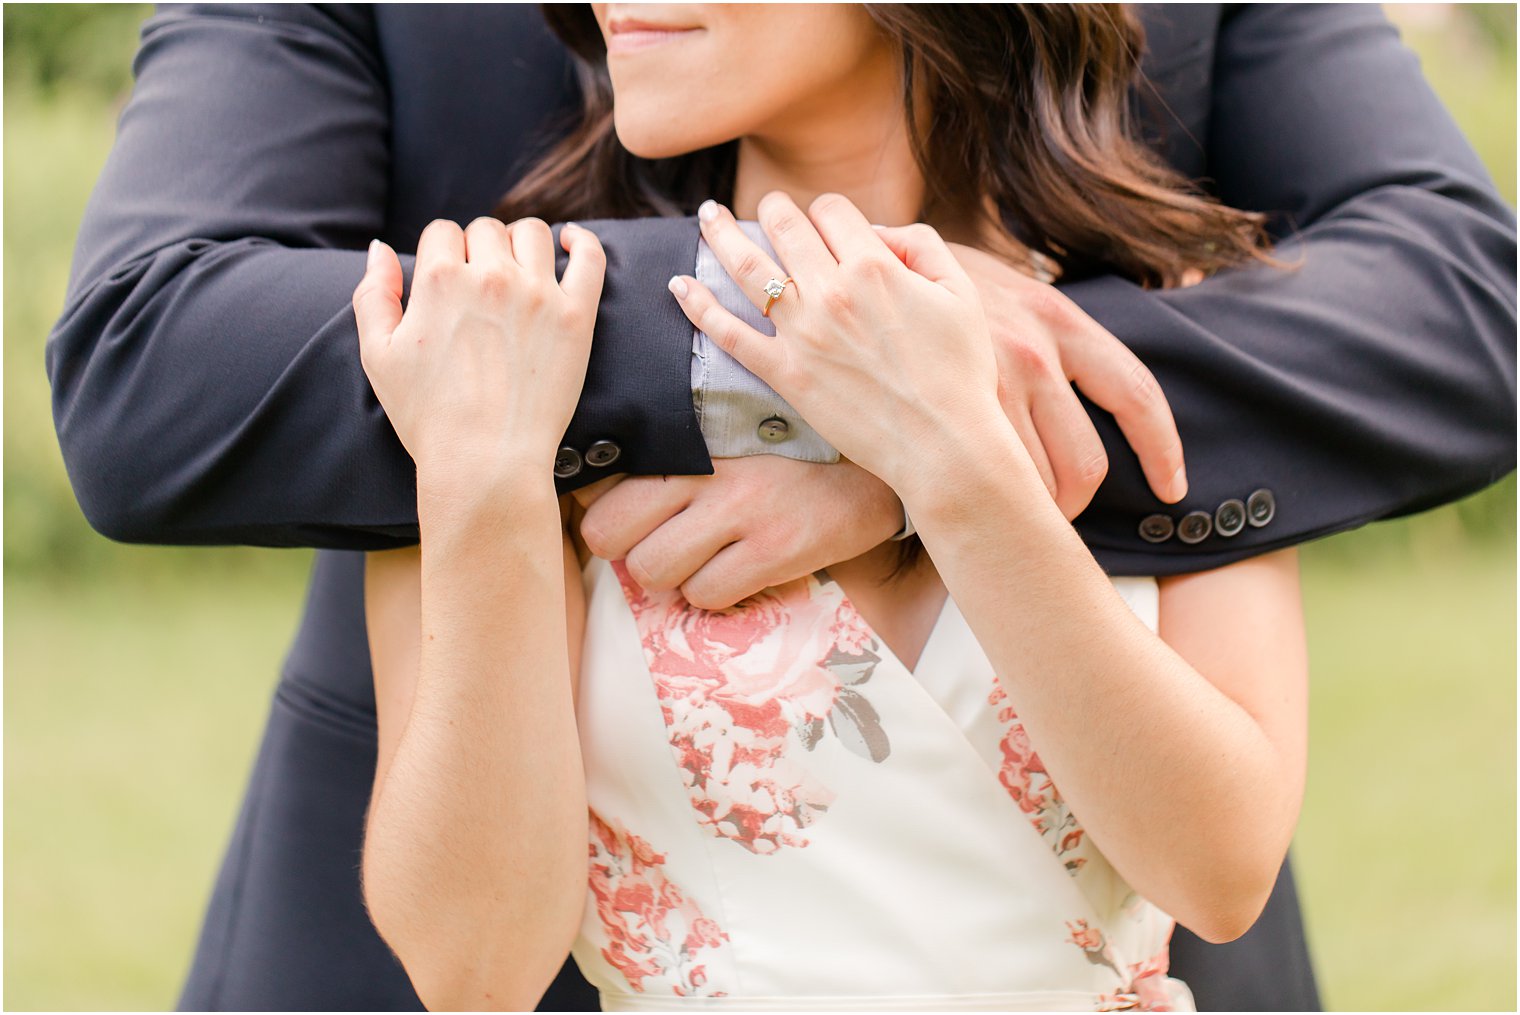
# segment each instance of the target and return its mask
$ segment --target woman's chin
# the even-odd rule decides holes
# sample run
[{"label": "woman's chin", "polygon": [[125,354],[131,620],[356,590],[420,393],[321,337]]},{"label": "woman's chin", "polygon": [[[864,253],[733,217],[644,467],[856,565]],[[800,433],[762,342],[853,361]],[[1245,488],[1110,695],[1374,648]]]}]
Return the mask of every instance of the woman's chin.
[{"label": "woman's chin", "polygon": [[681,156],[722,142],[725,138],[700,137],[688,131],[672,131],[664,125],[656,128],[646,124],[625,124],[615,121],[615,128],[618,139],[623,147],[636,157],[644,159],[661,159]]}]

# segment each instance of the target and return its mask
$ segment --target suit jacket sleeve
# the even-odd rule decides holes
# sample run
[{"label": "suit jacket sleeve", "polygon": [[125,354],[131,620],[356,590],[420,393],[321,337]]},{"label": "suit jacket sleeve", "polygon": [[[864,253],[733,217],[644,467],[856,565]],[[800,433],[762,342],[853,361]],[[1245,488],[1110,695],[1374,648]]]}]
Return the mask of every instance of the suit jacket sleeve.
[{"label": "suit jacket sleeve", "polygon": [[[1388,516],[1416,511],[1479,489],[1512,470],[1515,462],[1515,219],[1378,7],[1245,6],[1225,15],[1220,29],[1205,147],[1207,173],[1225,203],[1272,213],[1286,270],[1255,266],[1223,273],[1191,289],[1147,292],[1111,276],[1065,286],[1065,292],[1153,368],[1179,421],[1192,489],[1183,504],[1170,508],[1152,499],[1111,418],[1095,412],[1112,459],[1112,474],[1077,526],[1102,563],[1114,574],[1163,574],[1204,569]],[[1270,523],[1224,537],[1217,526],[1197,543],[1144,541],[1138,530],[1143,518],[1158,512],[1177,522],[1192,511],[1209,515],[1258,489],[1272,491],[1277,509]]]},{"label": "suit jacket sleeve", "polygon": [[[416,539],[414,470],[375,400],[359,363],[351,301],[370,237],[388,238],[401,250],[417,236],[386,236],[391,98],[370,13],[364,6],[167,6],[144,25],[133,95],[121,117],[116,144],[83,218],[64,311],[46,348],[55,422],[70,478],[88,520],[112,538],[135,542],[379,548]],[[711,470],[689,395],[690,329],[671,300],[653,301],[672,273],[691,270],[697,234],[689,222],[599,226],[612,267],[583,401],[566,441],[579,448],[609,438],[622,447],[618,471],[701,473]],[[524,134],[567,101],[563,55],[546,39],[521,46],[521,125]],[[588,468],[572,484],[597,478]]]}]

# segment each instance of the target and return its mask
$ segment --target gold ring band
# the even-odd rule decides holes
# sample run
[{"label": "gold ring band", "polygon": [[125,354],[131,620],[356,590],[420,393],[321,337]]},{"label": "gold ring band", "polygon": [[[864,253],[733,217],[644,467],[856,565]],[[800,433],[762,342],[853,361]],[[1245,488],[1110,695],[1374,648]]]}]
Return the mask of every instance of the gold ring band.
[{"label": "gold ring band", "polygon": [[789,276],[783,280],[770,279],[762,289],[768,298],[761,315],[768,319],[773,306],[783,295],[786,286],[794,284],[793,278]]}]

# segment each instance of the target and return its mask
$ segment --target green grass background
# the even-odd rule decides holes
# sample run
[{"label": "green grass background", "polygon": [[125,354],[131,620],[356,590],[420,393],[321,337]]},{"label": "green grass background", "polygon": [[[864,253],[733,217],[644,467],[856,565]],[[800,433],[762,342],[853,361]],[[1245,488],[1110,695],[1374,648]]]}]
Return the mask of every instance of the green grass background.
[{"label": "green grass background", "polygon": [[[282,656],[298,616],[309,554],[300,551],[174,550],[115,546],[89,532],[72,501],[52,431],[40,348],[61,303],[69,255],[85,198],[108,149],[141,8],[60,8],[33,13],[5,7],[4,200],[4,792],[4,1006],[11,1009],[162,1009],[173,1005],[220,855],[226,843]],[[1515,1010],[1515,491],[1513,479],[1463,504],[1310,545],[1303,555],[1313,668],[1310,779],[1295,855],[1311,942],[1327,1006],[1343,1010]],[[1515,176],[1514,7],[1396,10],[1432,78],[1513,202]]]}]

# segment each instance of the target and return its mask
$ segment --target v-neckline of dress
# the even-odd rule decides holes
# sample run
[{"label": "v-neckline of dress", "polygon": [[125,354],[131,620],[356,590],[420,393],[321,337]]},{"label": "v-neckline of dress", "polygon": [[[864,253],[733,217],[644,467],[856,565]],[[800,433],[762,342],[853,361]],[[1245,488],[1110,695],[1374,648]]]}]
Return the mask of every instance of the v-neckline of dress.
[{"label": "v-neckline of dress", "polygon": [[916,681],[924,670],[926,662],[932,659],[933,653],[946,636],[947,618],[951,610],[956,608],[952,597],[947,590],[929,633],[922,646],[914,666],[908,667],[875,627],[858,608],[839,581],[824,569],[819,572],[834,587],[841,602],[856,616],[878,646],[883,659],[888,659]]}]

